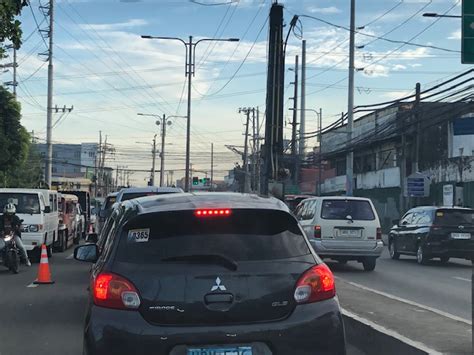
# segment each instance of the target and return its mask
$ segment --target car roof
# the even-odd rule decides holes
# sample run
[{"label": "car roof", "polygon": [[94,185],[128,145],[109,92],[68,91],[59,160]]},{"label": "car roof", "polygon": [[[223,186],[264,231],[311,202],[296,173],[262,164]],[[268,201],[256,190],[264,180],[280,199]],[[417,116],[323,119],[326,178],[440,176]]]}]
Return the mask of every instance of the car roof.
[{"label": "car roof", "polygon": [[307,199],[303,200],[306,202],[306,201],[319,200],[324,200],[328,199],[333,200],[349,200],[347,199],[353,200],[368,201],[372,201],[368,198],[363,197],[343,196],[320,196],[316,197],[311,197]]},{"label": "car roof", "polygon": [[408,210],[410,211],[429,210],[441,210],[439,209],[446,210],[454,210],[471,211],[474,209],[470,208],[469,208],[457,206],[418,206]]},{"label": "car roof", "polygon": [[0,191],[0,193],[43,193],[47,192],[52,193],[56,193],[58,192],[54,190],[40,189],[33,189],[13,188],[1,188]]},{"label": "car roof", "polygon": [[253,194],[227,193],[225,192],[197,192],[193,193],[170,194],[144,197],[124,202],[125,205],[138,208],[140,214],[159,212],[186,210],[192,210],[202,208],[221,208],[244,209],[259,209],[276,210],[289,212],[288,207],[281,201],[273,197],[264,197]]},{"label": "car roof", "polygon": [[105,197],[107,198],[112,197],[116,197],[117,196],[119,192],[112,192],[114,193],[110,193]]},{"label": "car roof", "polygon": [[132,193],[151,192],[183,192],[183,190],[179,188],[173,187],[158,187],[154,186],[152,187],[141,187],[123,188],[119,193],[123,194],[128,193]]}]

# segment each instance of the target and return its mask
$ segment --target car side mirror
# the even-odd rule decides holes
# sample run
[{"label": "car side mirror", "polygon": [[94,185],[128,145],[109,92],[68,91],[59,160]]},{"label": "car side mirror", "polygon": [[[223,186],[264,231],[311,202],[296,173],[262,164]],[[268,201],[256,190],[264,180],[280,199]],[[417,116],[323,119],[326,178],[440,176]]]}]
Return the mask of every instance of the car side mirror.
[{"label": "car side mirror", "polygon": [[75,248],[74,253],[74,258],[79,261],[95,263],[98,260],[99,252],[98,248],[96,244],[85,244],[87,245],[82,245]]},{"label": "car side mirror", "polygon": [[45,206],[44,211],[44,213],[51,213],[51,209],[50,206]]},{"label": "car side mirror", "polygon": [[400,220],[399,219],[396,219],[392,220],[393,225],[399,226]]},{"label": "car side mirror", "polygon": [[96,233],[91,233],[87,235],[86,240],[87,243],[94,243],[94,244],[98,242],[98,234]]}]

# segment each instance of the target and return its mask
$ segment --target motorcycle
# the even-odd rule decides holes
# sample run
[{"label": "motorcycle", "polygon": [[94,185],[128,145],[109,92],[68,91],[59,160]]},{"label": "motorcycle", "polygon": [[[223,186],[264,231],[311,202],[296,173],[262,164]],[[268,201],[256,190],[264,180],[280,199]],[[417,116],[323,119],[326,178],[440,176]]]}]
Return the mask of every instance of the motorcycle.
[{"label": "motorcycle", "polygon": [[9,231],[0,236],[0,265],[2,265],[9,269],[12,272],[16,274],[19,272],[20,264],[20,254],[17,246],[15,240],[15,235],[13,231]]}]

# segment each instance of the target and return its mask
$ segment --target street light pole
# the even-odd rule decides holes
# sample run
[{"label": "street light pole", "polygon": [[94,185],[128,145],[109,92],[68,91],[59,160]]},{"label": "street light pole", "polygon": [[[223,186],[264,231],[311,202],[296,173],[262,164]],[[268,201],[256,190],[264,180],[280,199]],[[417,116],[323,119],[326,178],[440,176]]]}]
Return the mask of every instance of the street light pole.
[{"label": "street light pole", "polygon": [[191,92],[192,82],[192,78],[195,74],[195,48],[200,42],[207,41],[234,42],[238,42],[239,38],[229,38],[225,39],[211,38],[206,38],[193,42],[193,37],[189,35],[189,43],[180,38],[176,37],[153,36],[147,35],[142,35],[141,38],[146,39],[175,40],[183,43],[186,49],[186,55],[185,74],[188,78],[188,92],[187,115],[186,140],[186,152],[185,175],[185,191],[190,192],[190,147],[191,125],[191,104],[192,96]]},{"label": "street light pole", "polygon": [[155,171],[156,153],[156,140],[157,134],[154,135],[153,143],[152,158],[152,168],[150,181],[150,185],[153,186],[154,186],[155,180]]}]

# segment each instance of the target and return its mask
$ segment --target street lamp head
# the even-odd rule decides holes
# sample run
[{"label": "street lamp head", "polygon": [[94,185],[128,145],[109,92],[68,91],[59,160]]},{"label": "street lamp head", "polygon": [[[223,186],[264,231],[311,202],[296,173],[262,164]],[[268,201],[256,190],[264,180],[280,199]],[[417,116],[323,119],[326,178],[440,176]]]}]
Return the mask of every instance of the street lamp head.
[{"label": "street lamp head", "polygon": [[161,123],[158,119],[155,123],[157,123],[155,124],[159,126]]},{"label": "street lamp head", "polygon": [[229,38],[228,41],[233,42],[238,42],[241,40],[238,38]]},{"label": "street lamp head", "polygon": [[149,35],[141,35],[141,38],[146,39],[150,39],[153,37]]},{"label": "street lamp head", "polygon": [[437,17],[440,16],[436,13],[423,13],[423,17]]}]

